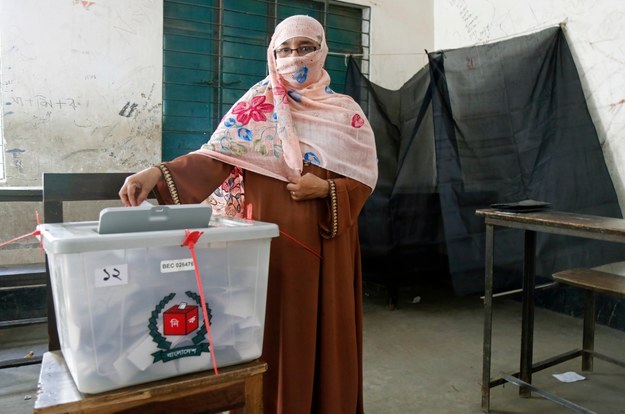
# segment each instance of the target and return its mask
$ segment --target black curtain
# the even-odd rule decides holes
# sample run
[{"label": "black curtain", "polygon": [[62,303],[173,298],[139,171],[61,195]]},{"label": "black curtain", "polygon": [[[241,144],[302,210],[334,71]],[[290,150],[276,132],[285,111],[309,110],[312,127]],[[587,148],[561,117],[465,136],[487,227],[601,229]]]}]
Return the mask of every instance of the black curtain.
[{"label": "black curtain", "polygon": [[[455,292],[460,295],[482,292],[484,280],[484,222],[474,211],[496,203],[530,199],[551,202],[552,209],[621,218],[621,212],[593,122],[588,111],[576,68],[562,29],[555,27],[530,35],[485,45],[428,53],[429,63],[397,91],[387,90],[369,82],[351,59],[348,65],[346,92],[360,102],[375,131],[380,173],[378,185],[364,209],[359,222],[363,255],[364,277],[385,282],[450,277]],[[537,244],[537,277],[548,279],[553,272],[576,266],[589,267],[625,259],[625,252],[621,245],[565,236],[539,234]],[[520,287],[523,240],[520,231],[498,229],[495,238],[495,291]]]},{"label": "black curtain", "polygon": [[359,217],[364,278],[390,285],[409,283],[416,273],[420,275],[435,275],[447,266],[441,210],[436,180],[436,159],[432,117],[430,76],[426,67],[419,71],[398,91],[387,90],[370,82],[362,75],[354,61],[349,59],[346,89],[363,107],[375,132],[379,171],[378,184]]}]

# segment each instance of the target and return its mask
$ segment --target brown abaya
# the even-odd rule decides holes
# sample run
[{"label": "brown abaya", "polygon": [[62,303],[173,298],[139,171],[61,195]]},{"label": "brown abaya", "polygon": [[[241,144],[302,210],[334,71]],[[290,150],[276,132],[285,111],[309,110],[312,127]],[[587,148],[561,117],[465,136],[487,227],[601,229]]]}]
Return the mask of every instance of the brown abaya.
[{"label": "brown abaya", "polygon": [[[358,214],[372,190],[358,181],[341,177],[315,166],[305,165],[302,175],[311,172],[323,179],[335,179],[338,211],[338,231],[335,237],[328,238],[331,232],[330,198],[296,201],[291,198],[285,182],[244,170],[245,202],[252,205],[252,219],[277,224],[283,234],[271,241],[267,302],[262,360],[269,364],[264,380],[264,407],[266,413],[295,414],[350,414],[363,412],[362,383],[362,284],[357,222]],[[204,200],[221,184],[231,171],[232,166],[199,154],[189,154],[164,164],[171,173],[181,203],[198,203]],[[170,203],[172,199],[166,183],[162,180],[156,188],[161,202]]]}]

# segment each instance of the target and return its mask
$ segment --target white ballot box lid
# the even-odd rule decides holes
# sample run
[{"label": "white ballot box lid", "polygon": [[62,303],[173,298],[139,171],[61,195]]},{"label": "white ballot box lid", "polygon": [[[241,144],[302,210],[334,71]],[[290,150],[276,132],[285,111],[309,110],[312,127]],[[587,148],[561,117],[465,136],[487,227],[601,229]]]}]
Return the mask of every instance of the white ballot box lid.
[{"label": "white ballot box lid", "polygon": [[[198,230],[203,233],[196,244],[272,238],[280,235],[277,224],[211,215],[209,205],[201,205],[175,205],[177,206],[131,207],[110,208],[102,210],[101,221],[93,221],[41,224],[37,227],[40,231],[44,250],[48,253],[78,253],[91,251],[181,245],[186,236],[185,230]],[[128,231],[118,233],[125,225]],[[98,230],[104,228],[104,233]],[[190,218],[184,219],[187,214]]]}]

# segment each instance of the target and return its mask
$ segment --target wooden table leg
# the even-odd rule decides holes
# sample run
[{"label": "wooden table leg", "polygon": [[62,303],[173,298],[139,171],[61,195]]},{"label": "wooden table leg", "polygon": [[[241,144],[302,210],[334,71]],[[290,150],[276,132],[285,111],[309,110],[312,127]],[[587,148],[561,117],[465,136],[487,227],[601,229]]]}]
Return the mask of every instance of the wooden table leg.
[{"label": "wooden table leg", "polygon": [[263,414],[263,379],[262,375],[256,375],[246,380],[245,390],[246,398],[245,397],[246,403],[244,409],[245,414]]}]

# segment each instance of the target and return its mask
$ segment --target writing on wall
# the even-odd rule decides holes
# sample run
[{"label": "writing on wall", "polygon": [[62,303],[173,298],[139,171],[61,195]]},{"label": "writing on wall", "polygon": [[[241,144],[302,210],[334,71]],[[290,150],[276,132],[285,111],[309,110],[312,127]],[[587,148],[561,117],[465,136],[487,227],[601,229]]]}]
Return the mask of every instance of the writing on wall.
[{"label": "writing on wall", "polygon": [[80,103],[76,98],[68,97],[56,97],[52,98],[42,94],[38,94],[38,95],[26,97],[20,96],[9,96],[5,102],[5,106],[14,107],[19,107],[20,109],[31,108],[57,110],[59,111],[64,110],[71,110],[75,111],[79,109]]}]

